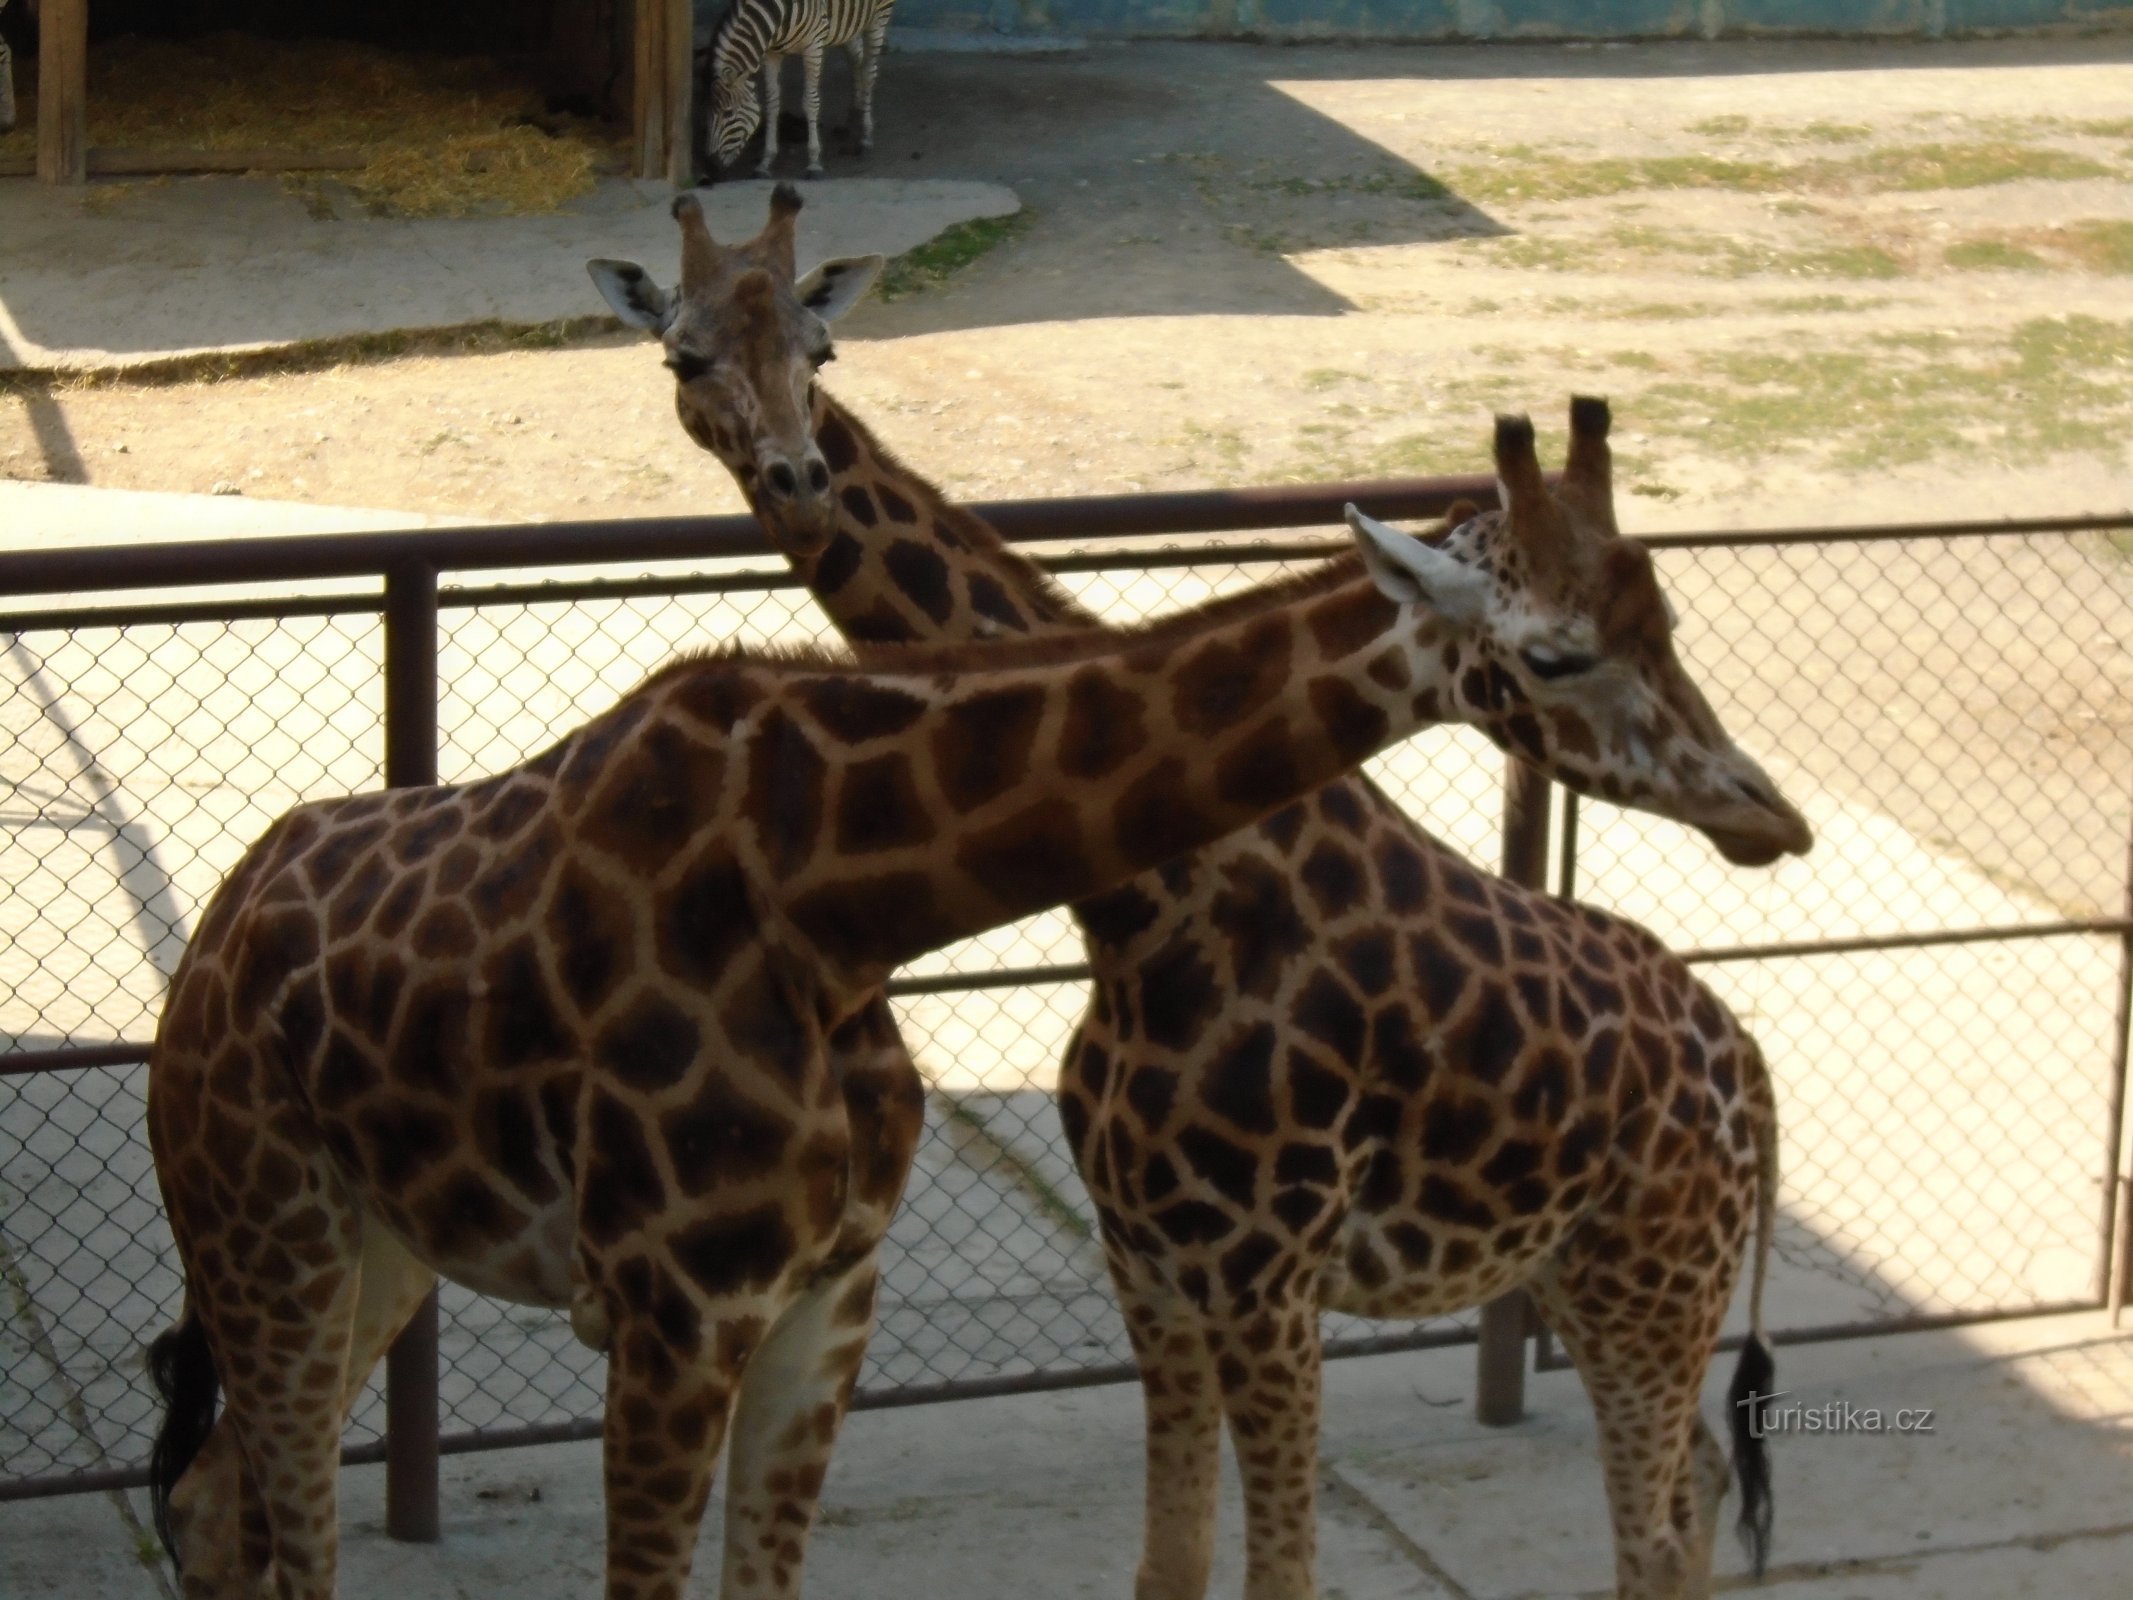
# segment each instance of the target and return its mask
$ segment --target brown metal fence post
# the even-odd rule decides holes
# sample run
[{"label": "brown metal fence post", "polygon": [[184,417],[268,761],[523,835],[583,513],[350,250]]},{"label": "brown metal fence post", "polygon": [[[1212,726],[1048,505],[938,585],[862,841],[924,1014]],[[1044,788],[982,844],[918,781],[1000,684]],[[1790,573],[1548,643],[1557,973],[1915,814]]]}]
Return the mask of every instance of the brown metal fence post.
[{"label": "brown metal fence post", "polygon": [[[2133,925],[2119,935],[2120,957],[2112,1042],[2113,1055],[2106,1122],[2106,1163],[2103,1179],[2102,1214],[2102,1247],[2098,1271],[2098,1295],[2105,1301],[2112,1327],[2118,1327],[2133,1273],[2133,1205],[2128,1201],[2128,1186],[2133,1184],[2133,1172],[2122,1166],[2128,1089],[2129,1049],[2133,1049]],[[2133,924],[2133,831],[2129,831],[2121,904],[2121,915]]]},{"label": "brown metal fence post", "polygon": [[[385,778],[388,788],[430,784],[437,780],[438,585],[435,567],[412,563],[389,570],[386,580],[384,630]],[[386,1390],[387,1529],[393,1539],[429,1543],[439,1538],[439,1382],[437,1293],[433,1290],[388,1352]]]},{"label": "brown metal fence post", "polygon": [[[1477,1367],[1476,1418],[1485,1425],[1505,1426],[1523,1417],[1527,1336],[1535,1320],[1523,1290],[1512,1290],[1483,1305],[1480,1319]],[[1507,769],[1502,855],[1502,873],[1514,882],[1536,889],[1545,888],[1550,807],[1550,781],[1537,770],[1514,758]]]}]

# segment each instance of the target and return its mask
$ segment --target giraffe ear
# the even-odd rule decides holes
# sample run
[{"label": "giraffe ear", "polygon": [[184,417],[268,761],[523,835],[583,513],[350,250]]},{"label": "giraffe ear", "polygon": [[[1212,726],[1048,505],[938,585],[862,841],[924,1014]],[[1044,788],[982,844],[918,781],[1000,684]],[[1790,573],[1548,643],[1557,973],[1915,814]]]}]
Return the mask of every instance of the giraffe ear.
[{"label": "giraffe ear", "polygon": [[587,270],[605,300],[625,324],[661,337],[672,322],[678,302],[676,297],[661,289],[637,263],[596,257],[587,262]]},{"label": "giraffe ear", "polygon": [[1384,594],[1403,605],[1425,606],[1447,620],[1459,623],[1475,622],[1483,613],[1489,592],[1486,574],[1437,548],[1363,514],[1351,502],[1344,510],[1370,575]]},{"label": "giraffe ear", "polygon": [[801,305],[826,322],[833,322],[850,310],[874,283],[885,266],[885,257],[878,253],[864,256],[839,258],[821,263],[794,284],[794,292]]}]

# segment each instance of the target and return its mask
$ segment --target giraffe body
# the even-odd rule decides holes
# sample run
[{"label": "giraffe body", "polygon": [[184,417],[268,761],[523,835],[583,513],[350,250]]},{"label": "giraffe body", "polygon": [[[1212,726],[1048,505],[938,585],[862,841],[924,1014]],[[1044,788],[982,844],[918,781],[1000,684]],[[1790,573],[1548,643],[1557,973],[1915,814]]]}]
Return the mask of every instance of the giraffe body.
[{"label": "giraffe body", "polygon": [[[678,1597],[721,1444],[732,1456],[723,1594],[796,1594],[806,1529],[871,1321],[876,1248],[905,1179],[921,1116],[920,1084],[878,998],[893,967],[961,937],[1117,883],[1248,822],[1405,734],[1499,617],[1480,573],[1443,553],[1363,523],[1363,555],[1124,638],[1103,631],[1001,647],[903,651],[892,665],[722,656],[680,661],[535,760],[485,781],[312,802],[278,820],[225,881],[175,973],[150,1063],[149,1138],[188,1285],[186,1320],[158,1348],[159,1372],[195,1372],[158,1452],[159,1486],[191,1594],[330,1595],[335,1566],[334,1476],[341,1418],[373,1364],[439,1273],[509,1299],[567,1308],[610,1358],[605,1428],[609,1596]],[[201,1440],[197,1366],[203,1350],[228,1404]]]},{"label": "giraffe body", "polygon": [[[1774,1111],[1760,1054],[1726,1009],[1642,928],[1483,875],[1417,827],[1367,780],[1351,775],[1245,829],[1072,908],[1088,942],[1094,993],[1058,1083],[1062,1117],[1093,1199],[1147,1393],[1147,1527],[1137,1600],[1197,1600],[1212,1558],[1216,1455],[1226,1425],[1245,1469],[1249,1600],[1311,1596],[1321,1309],[1403,1318],[1455,1313],[1517,1284],[1530,1287],[1581,1369],[1598,1409],[1623,1596],[1703,1594],[1727,1459],[1696,1411],[1697,1394],[1753,1222],[1767,1245],[1774,1170]],[[594,268],[612,302],[665,336],[684,427],[728,464],[826,611],[865,654],[881,642],[1015,638],[1088,626],[1088,616],[983,523],[902,465],[817,387],[804,428],[777,404],[781,344],[814,361],[827,345],[780,337],[761,302],[732,322],[731,279],[688,233],[678,303],[612,263]],[[1620,586],[1597,600],[1598,640],[1570,629],[1518,654],[1525,673],[1455,670],[1445,710],[1574,785],[1705,825],[1726,853],[1749,863],[1807,846],[1804,827],[1725,737],[1672,660],[1663,601],[1622,617]],[[1604,411],[1575,410],[1572,470],[1551,494],[1515,432],[1498,437],[1509,510],[1465,519],[1446,541],[1509,590],[1505,605],[1546,611],[1618,545],[1607,490]],[[1580,651],[1633,643],[1675,710],[1675,760],[1659,722],[1601,732],[1542,702],[1549,683],[1594,669]],[[797,298],[849,303],[867,262],[836,262],[799,281]],[[1745,791],[1766,805],[1761,834],[1723,802]],[[1764,1532],[1767,1501],[1752,1494],[1750,1531]],[[777,460],[807,463],[809,473],[765,476]],[[707,358],[746,349],[722,378]]]}]

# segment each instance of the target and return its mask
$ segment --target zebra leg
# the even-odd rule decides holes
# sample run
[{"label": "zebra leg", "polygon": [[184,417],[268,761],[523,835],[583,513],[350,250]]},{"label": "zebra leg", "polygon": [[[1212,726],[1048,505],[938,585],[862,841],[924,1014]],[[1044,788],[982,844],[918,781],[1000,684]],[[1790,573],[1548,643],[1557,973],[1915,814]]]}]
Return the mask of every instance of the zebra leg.
[{"label": "zebra leg", "polygon": [[889,8],[884,5],[866,29],[867,46],[863,88],[859,97],[861,121],[860,128],[860,147],[862,154],[870,153],[874,144],[874,95],[876,79],[885,46]]},{"label": "zebra leg", "polygon": [[851,66],[851,107],[848,122],[839,132],[839,139],[855,145],[861,138],[864,115],[863,106],[863,78],[866,55],[865,37],[862,30],[844,42]]},{"label": "zebra leg", "polygon": [[766,52],[763,64],[763,102],[762,121],[764,136],[763,151],[757,167],[757,176],[770,177],[779,145],[780,81],[783,57]]},{"label": "zebra leg", "polygon": [[808,158],[805,176],[818,179],[824,172],[819,130],[820,97],[819,87],[824,51],[823,43],[819,37],[808,42],[803,53],[804,79],[804,105],[806,117]]}]

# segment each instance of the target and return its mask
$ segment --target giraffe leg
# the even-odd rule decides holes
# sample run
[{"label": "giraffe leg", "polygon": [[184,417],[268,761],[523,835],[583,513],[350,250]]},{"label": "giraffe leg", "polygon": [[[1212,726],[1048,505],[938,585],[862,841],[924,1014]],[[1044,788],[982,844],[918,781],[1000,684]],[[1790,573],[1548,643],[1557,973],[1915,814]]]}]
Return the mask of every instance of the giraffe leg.
[{"label": "giraffe leg", "polygon": [[697,1324],[670,1290],[650,1297],[648,1309],[614,1316],[603,1433],[603,1466],[606,1512],[606,1600],[680,1600],[686,1591],[698,1530],[750,1345],[769,1319],[754,1308],[729,1307]]},{"label": "giraffe leg", "polygon": [[780,86],[782,56],[766,53],[762,67],[763,104],[762,123],[764,138],[763,151],[756,170],[758,176],[769,177],[779,148]]},{"label": "giraffe leg", "polygon": [[1228,1328],[1214,1350],[1224,1406],[1239,1464],[1245,1494],[1247,1562],[1244,1600],[1309,1600],[1315,1593],[1316,1513],[1315,1498],[1321,1403],[1321,1355],[1315,1304],[1275,1304]]},{"label": "giraffe leg", "polygon": [[811,178],[820,178],[824,171],[819,130],[820,99],[819,90],[824,50],[822,42],[817,39],[809,41],[803,53],[804,85],[804,107],[806,119],[808,160],[805,175]]},{"label": "giraffe leg", "polygon": [[[227,1412],[217,1422],[190,1469],[172,1492],[171,1513],[187,1600],[260,1594],[268,1587],[270,1545],[263,1503],[247,1468]],[[370,1221],[364,1228],[356,1300],[339,1415],[344,1422],[362,1392],[371,1371],[435,1283],[437,1277],[380,1225]]]},{"label": "giraffe leg", "polygon": [[269,1593],[270,1544],[263,1505],[226,1411],[171,1494],[170,1516],[180,1570],[180,1591],[186,1600],[232,1600]]},{"label": "giraffe leg", "polygon": [[[242,1458],[236,1469],[240,1560],[232,1570],[236,1593],[245,1593],[271,1560],[272,1589],[286,1600],[332,1600],[338,1553],[337,1501],[341,1408],[346,1382],[349,1337],[358,1298],[358,1219],[345,1207],[333,1206],[321,1240],[288,1213],[259,1228],[259,1245],[243,1259],[223,1241],[232,1274],[256,1285],[244,1298],[207,1296],[202,1305],[225,1387],[225,1417],[217,1431],[230,1434]],[[224,1445],[205,1465],[226,1483],[233,1473],[219,1463],[232,1452]],[[195,1522],[198,1535],[221,1536],[212,1514]],[[212,1503],[215,1482],[209,1478],[200,1497]],[[319,1155],[321,1189],[333,1184]]]},{"label": "giraffe leg", "polygon": [[1114,1263],[1114,1278],[1139,1368],[1145,1411],[1145,1511],[1143,1551],[1135,1585],[1135,1600],[1202,1600],[1208,1585],[1215,1542],[1222,1425],[1221,1393],[1197,1313],[1181,1305],[1169,1292],[1150,1288]]},{"label": "giraffe leg", "polygon": [[1699,1415],[1700,1391],[1711,1351],[1732,1273],[1708,1294],[1667,1296],[1635,1318],[1623,1313],[1625,1283],[1634,1281],[1639,1262],[1633,1258],[1604,1273],[1581,1271],[1582,1263],[1564,1263],[1528,1285],[1581,1373],[1596,1412],[1600,1456],[1614,1530],[1618,1600],[1699,1600],[1710,1593],[1709,1566],[1717,1507],[1725,1482],[1725,1458]]},{"label": "giraffe leg", "polygon": [[798,1596],[806,1541],[835,1440],[861,1366],[872,1323],[878,1269],[872,1255],[811,1287],[784,1314],[749,1361],[731,1425],[722,1596],[724,1600]]}]

